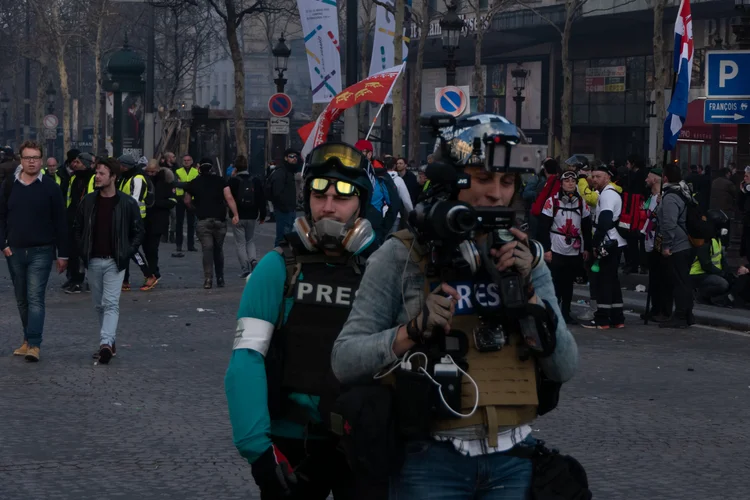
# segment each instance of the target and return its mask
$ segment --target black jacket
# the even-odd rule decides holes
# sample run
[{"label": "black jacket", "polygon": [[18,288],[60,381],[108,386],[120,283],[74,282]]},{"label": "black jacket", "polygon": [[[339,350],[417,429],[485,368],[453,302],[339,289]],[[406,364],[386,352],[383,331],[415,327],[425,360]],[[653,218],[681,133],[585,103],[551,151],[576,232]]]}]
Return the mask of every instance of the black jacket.
[{"label": "black jacket", "polygon": [[[239,218],[242,220],[253,220],[260,219],[261,221],[265,220],[267,213],[267,204],[264,193],[263,184],[257,177],[253,177],[247,172],[244,171],[237,174],[236,176],[229,179],[228,184],[233,197],[237,206]],[[250,206],[243,206],[240,201],[240,194],[239,192],[241,184],[245,179],[251,179],[254,190],[254,203]]]},{"label": "black jacket", "polygon": [[284,166],[275,168],[269,179],[267,191],[268,197],[272,203],[274,211],[287,212],[296,212],[297,193],[295,175],[296,165],[291,165],[285,162]]},{"label": "black jacket", "polygon": [[154,202],[153,206],[147,208],[145,222],[145,230],[147,234],[164,234],[168,232],[169,224],[170,210],[175,206],[177,201],[174,192],[173,183],[175,179],[175,174],[168,168],[162,167],[159,172],[151,178],[154,185]]},{"label": "black jacket", "polygon": [[79,206],[86,194],[91,177],[95,175],[95,171],[87,168],[86,170],[74,171],[70,181],[69,190],[70,203],[68,206],[68,216],[70,220],[73,220],[76,216]]},{"label": "black jacket", "polygon": [[[143,241],[145,232],[138,204],[132,197],[117,190],[115,195],[117,199],[113,212],[112,241],[115,261],[120,271],[125,269],[130,258],[137,250]],[[87,266],[91,254],[93,242],[92,238],[93,226],[95,222],[96,200],[99,195],[98,190],[85,196],[81,202],[75,219],[74,226],[75,241],[79,244],[79,249],[85,265]]]}]

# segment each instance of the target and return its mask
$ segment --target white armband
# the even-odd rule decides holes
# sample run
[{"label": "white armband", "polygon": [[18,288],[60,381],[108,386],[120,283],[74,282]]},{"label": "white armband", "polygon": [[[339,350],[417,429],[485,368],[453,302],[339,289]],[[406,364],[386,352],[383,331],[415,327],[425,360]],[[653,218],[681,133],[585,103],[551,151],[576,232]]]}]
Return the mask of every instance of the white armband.
[{"label": "white armband", "polygon": [[242,349],[249,349],[258,352],[265,357],[268,351],[275,327],[272,323],[255,318],[240,318],[237,322],[236,332],[234,341],[233,350]]}]

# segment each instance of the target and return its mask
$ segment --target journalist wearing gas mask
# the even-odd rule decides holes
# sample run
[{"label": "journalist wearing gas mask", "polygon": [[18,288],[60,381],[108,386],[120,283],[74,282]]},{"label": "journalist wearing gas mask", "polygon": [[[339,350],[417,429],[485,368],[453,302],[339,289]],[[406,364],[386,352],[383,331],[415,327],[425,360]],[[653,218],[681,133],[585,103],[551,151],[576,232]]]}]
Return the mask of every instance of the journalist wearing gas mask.
[{"label": "journalist wearing gas mask", "polygon": [[363,216],[370,201],[372,186],[367,170],[369,163],[360,152],[345,144],[327,142],[311,151],[304,179],[305,215],[295,220],[292,233],[286,235],[283,243],[260,261],[248,279],[237,314],[238,321],[232,357],[224,380],[235,446],[252,465],[252,473],[264,500],[287,499],[325,500],[331,492],[336,500],[363,499],[355,490],[354,478],[338,445],[338,438],[329,431],[328,418],[330,407],[339,395],[339,385],[330,368],[332,345],[347,318],[354,295],[361,279],[364,260],[359,257],[376,239],[371,225]]},{"label": "journalist wearing gas mask", "polygon": [[[398,232],[370,257],[350,315],[332,350],[332,368],[341,384],[360,384],[383,377],[395,379],[393,397],[399,439],[406,439],[403,465],[390,476],[390,499],[446,498],[455,499],[528,499],[532,489],[532,457],[539,449],[529,426],[536,416],[555,407],[560,385],[574,375],[578,361],[577,346],[562,317],[541,246],[515,227],[515,215],[510,207],[520,184],[521,168],[512,167],[517,158],[512,148],[523,140],[523,133],[501,115],[475,114],[454,120],[446,115],[422,117],[422,125],[431,127],[437,141],[435,162],[426,170],[432,184],[410,216],[411,231]],[[567,498],[580,498],[575,487]]]}]

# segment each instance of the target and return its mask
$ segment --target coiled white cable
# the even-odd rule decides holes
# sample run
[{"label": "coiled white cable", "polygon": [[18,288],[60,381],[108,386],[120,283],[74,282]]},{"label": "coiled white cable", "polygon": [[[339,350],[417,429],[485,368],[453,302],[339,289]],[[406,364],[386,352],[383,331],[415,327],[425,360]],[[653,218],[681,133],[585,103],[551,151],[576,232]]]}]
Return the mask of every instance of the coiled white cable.
[{"label": "coiled white cable", "polygon": [[[465,376],[468,378],[474,387],[475,391],[475,401],[474,406],[471,412],[467,414],[459,413],[452,409],[445,399],[442,392],[442,385],[433,378],[424,368],[420,367],[419,370],[425,374],[438,388],[439,395],[444,406],[454,415],[461,418],[467,418],[473,416],[478,407],[479,399],[479,393],[478,386],[474,379],[457,364],[450,355],[446,355],[440,360],[443,361],[448,360]],[[418,355],[423,353],[414,353]]]}]

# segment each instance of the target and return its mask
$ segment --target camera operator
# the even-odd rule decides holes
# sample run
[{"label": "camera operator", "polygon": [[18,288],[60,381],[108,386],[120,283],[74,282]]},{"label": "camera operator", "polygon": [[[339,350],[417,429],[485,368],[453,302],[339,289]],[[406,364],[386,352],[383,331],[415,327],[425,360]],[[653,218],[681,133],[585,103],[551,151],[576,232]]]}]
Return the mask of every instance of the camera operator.
[{"label": "camera operator", "polygon": [[[576,370],[578,358],[577,346],[558,309],[550,273],[542,258],[542,249],[519,230],[512,228],[513,241],[489,248],[490,234],[478,232],[458,245],[458,249],[481,248],[482,261],[465,259],[471,272],[467,280],[456,265],[436,266],[432,257],[439,241],[421,228],[416,236],[407,231],[398,232],[370,257],[348,320],[335,343],[332,354],[332,369],[342,384],[362,383],[384,371],[395,372],[394,399],[409,403],[395,406],[400,439],[405,433],[404,428],[418,426],[418,430],[408,436],[403,464],[391,479],[391,498],[488,498],[500,489],[504,499],[528,499],[532,488],[532,455],[538,442],[531,435],[531,424],[543,399],[534,381],[548,379],[561,383],[570,379]],[[520,185],[520,174],[505,167],[495,168],[486,155],[493,145],[483,142],[488,136],[518,138],[520,131],[501,116],[482,114],[463,117],[449,131],[436,124],[432,128],[450,135],[434,164],[450,169],[463,180],[450,189],[446,204],[463,202],[466,208],[491,211],[510,206]],[[495,277],[510,272],[521,279],[521,308],[539,313],[531,322],[541,338],[544,353],[525,358],[519,355],[525,348],[518,326],[530,317],[513,322],[508,308],[501,304],[502,288]],[[504,346],[491,346],[483,353],[486,326],[496,332],[505,327],[509,339]],[[425,390],[407,391],[409,380],[441,395],[433,400],[439,409],[420,406]],[[456,386],[465,392],[456,406],[447,404],[443,396]],[[445,382],[437,389],[433,388],[443,369],[453,376],[463,375],[462,382]],[[430,169],[431,191],[445,184]],[[410,413],[428,412],[423,427],[421,415],[406,419],[400,409]],[[430,362],[431,349],[438,349],[440,364]],[[419,227],[439,226],[441,220],[429,220]],[[423,349],[428,351],[417,372],[410,365],[420,363]],[[424,208],[424,201],[412,213],[411,221]],[[495,318],[494,325],[482,325],[481,320]],[[514,376],[508,374],[524,372],[529,378]],[[457,343],[449,348],[449,338]]]}]

